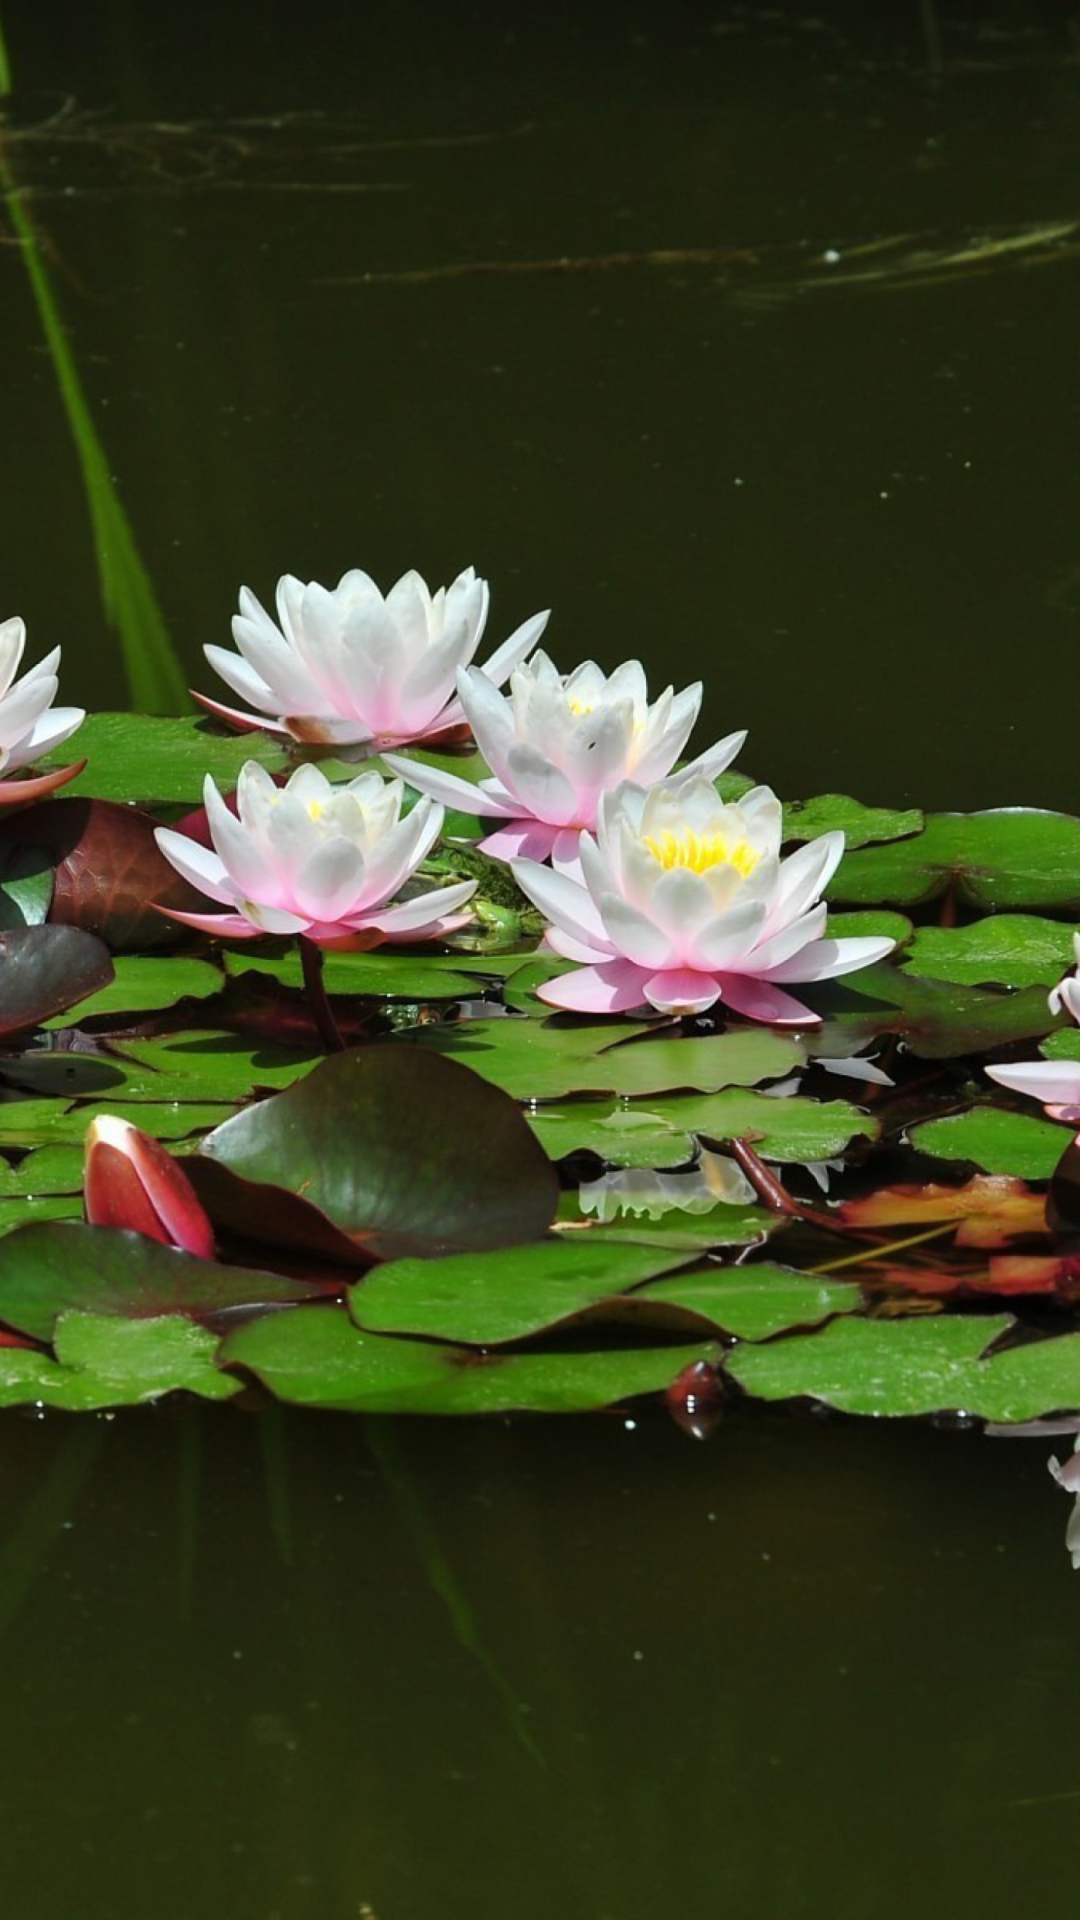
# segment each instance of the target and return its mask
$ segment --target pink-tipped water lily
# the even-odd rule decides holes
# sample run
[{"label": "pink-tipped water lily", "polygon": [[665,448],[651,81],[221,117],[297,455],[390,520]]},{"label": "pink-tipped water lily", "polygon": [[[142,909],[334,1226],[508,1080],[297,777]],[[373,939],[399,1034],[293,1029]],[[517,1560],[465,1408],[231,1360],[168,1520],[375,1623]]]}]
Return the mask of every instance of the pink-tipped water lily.
[{"label": "pink-tipped water lily", "polygon": [[0,623],[0,805],[37,798],[68,782],[86,765],[84,760],[45,774],[18,781],[9,777],[70,737],[86,717],[83,709],[53,706],[58,689],[57,673],[61,649],[57,647],[18,680],[14,679],[25,647],[25,625],[21,618],[13,617]]},{"label": "pink-tipped water lily", "polygon": [[[1059,1059],[1024,1062],[1006,1066],[987,1066],[988,1077],[1012,1091],[1020,1092],[1042,1103],[1051,1118],[1074,1120],[1080,1112],[1080,1060]],[[1077,971],[1071,971],[1051,990],[1048,999],[1050,1011],[1055,1014],[1063,1010],[1080,1025],[1080,978]],[[1080,970],[1080,934],[1073,933],[1073,943],[1076,966]]]},{"label": "pink-tipped water lily", "polygon": [[248,761],[240,771],[234,815],[209,775],[204,784],[204,799],[212,848],[171,829],[157,829],[156,840],[168,860],[190,883],[228,910],[219,914],[170,911],[170,918],[226,938],[249,938],[262,934],[301,935],[323,948],[368,949],[388,941],[415,941],[438,938],[469,920],[457,911],[476,889],[472,881],[396,898],[439,837],[444,809],[425,799],[402,818],[403,783],[373,771],[334,787],[316,767],[304,764],[280,788],[257,762]]},{"label": "pink-tipped water lily", "polygon": [[[210,665],[256,712],[243,712],[196,694],[202,705],[242,729],[260,728],[304,742],[378,752],[384,747],[422,742],[464,726],[464,715],[455,691],[455,674],[472,661],[484,630],[489,604],[488,584],[470,568],[433,594],[416,571],[405,573],[385,596],[366,572],[350,569],[333,590],[286,575],[279,581],[276,594],[277,623],[245,586],[240,593],[240,612],[231,623],[238,654],[212,644],[203,648]],[[527,620],[493,653],[481,671],[495,687],[537,643],[549,616],[545,611]]]},{"label": "pink-tipped water lily", "polygon": [[459,700],[492,775],[477,785],[440,770],[396,758],[388,762],[417,788],[456,808],[506,822],[479,844],[485,852],[499,858],[549,859],[562,868],[576,860],[579,833],[596,828],[601,796],[627,780],[646,787],[666,778],[688,780],[699,774],[713,780],[732,762],[745,740],[745,731],[727,736],[674,776],[670,773],[686,743],[701,707],[702,687],[699,681],[677,694],[670,686],[650,706],[644,669],[639,661],[625,662],[608,677],[590,660],[563,676],[542,650],[512,673],[509,696],[500,695],[484,674],[469,670],[458,675]]},{"label": "pink-tipped water lily", "polygon": [[843,833],[829,832],[781,860],[781,804],[772,790],[757,786],[736,805],[722,803],[711,781],[699,777],[646,790],[627,783],[600,800],[597,833],[580,836],[580,879],[522,859],[511,864],[522,889],[551,922],[545,940],[556,952],[583,964],[538,989],[550,1005],[574,1011],[612,1013],[650,1007],[670,1014],[699,1013],[719,1001],[750,1018],[780,1024],[813,1024],[819,1017],[785,990],[787,985],[830,979],[881,959],[895,943],[881,938],[827,939],[821,894],[843,853]]},{"label": "pink-tipped water lily", "polygon": [[89,1224],[133,1230],[202,1258],[213,1259],[216,1247],[211,1223],[183,1169],[157,1140],[117,1115],[97,1115],[86,1131],[84,1172],[84,1211]]}]

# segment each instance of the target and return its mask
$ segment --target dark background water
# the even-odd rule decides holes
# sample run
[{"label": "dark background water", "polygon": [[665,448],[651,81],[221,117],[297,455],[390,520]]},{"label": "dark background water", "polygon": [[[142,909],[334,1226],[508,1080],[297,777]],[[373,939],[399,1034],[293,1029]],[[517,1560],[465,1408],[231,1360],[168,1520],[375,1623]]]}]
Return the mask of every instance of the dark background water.
[{"label": "dark background water", "polygon": [[[1080,217],[1080,26],[1069,4],[627,5],[188,5],[7,1],[2,18],[15,78],[7,147],[44,240],[94,418],[178,648],[204,688],[201,644],[224,640],[241,581],[267,598],[283,570],[328,580],[359,564],[385,583],[412,564],[436,582],[472,562],[492,580],[494,636],[547,603],[559,662],[644,656],[656,680],[707,679],[700,739],[749,724],[748,766],[790,795],[840,787],[877,800],[1078,805],[1073,691],[1080,598],[1076,259],[1062,246],[830,288],[813,262],[832,247],[844,270]],[[1080,1681],[1077,1594],[1060,1541],[1068,1506],[1046,1478],[1044,1446],[921,1429],[739,1413],[697,1447],[650,1411],[590,1421],[466,1427],[224,1414],[4,1422],[0,1606],[8,1713],[0,1767],[0,1888],[6,1911],[40,1920],[360,1920],[651,1920],[659,1911],[869,1917],[1071,1911],[1072,1707]],[[79,473],[17,249],[1,246],[5,486],[0,535],[3,611],[25,614],[35,654],[62,640],[68,697],[122,706],[126,685],[103,614]],[[681,248],[742,258],[610,263]],[[395,275],[524,262],[533,270]]]},{"label": "dark background water", "polygon": [[[657,679],[707,680],[700,744],[737,724],[751,727],[747,766],[790,794],[833,788],[931,805],[1076,804],[1070,686],[1080,614],[1076,257],[1047,248],[935,281],[801,287],[815,259],[897,236],[944,253],[1005,230],[1080,218],[1080,28],[1066,4],[756,6],[631,3],[617,8],[422,4],[184,7],[10,0],[3,14],[16,83],[12,155],[48,242],[87,393],[177,646],[204,688],[203,642],[224,642],[241,581],[267,599],[282,571],[329,580],[359,564],[387,583],[409,565],[440,581],[472,563],[492,581],[495,637],[540,605],[554,606],[549,642],[561,663],[642,655]],[[15,249],[3,257],[8,485],[0,546],[5,606],[24,613],[37,645],[66,644],[65,690],[90,704],[124,704],[124,683],[101,615],[78,473]],[[745,251],[741,262],[472,274],[415,283],[365,277],[484,263],[583,261],[694,247]]]}]

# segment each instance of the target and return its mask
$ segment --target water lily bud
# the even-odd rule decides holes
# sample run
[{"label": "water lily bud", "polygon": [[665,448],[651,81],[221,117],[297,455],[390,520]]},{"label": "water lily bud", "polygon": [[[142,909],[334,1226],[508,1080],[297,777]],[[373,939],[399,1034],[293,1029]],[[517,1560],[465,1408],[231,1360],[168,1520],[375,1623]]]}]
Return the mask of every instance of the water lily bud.
[{"label": "water lily bud", "polygon": [[212,1225],[181,1166],[155,1139],[118,1116],[100,1115],[89,1124],[86,1137],[84,1173],[84,1211],[89,1224],[130,1229],[197,1256],[213,1259],[215,1247]]}]

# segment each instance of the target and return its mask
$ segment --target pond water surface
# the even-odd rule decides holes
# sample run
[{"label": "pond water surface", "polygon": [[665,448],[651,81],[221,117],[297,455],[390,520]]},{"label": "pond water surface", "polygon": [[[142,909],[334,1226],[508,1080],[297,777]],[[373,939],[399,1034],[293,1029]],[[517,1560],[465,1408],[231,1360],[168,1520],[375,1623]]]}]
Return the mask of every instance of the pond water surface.
[{"label": "pond water surface", "polygon": [[[544,604],[560,663],[641,655],[656,678],[708,683],[698,745],[747,724],[746,766],[791,796],[839,788],[882,803],[1078,805],[1074,713],[1080,586],[1076,325],[1080,223],[1080,31],[1058,4],[628,5],[565,16],[541,5],[187,6],[20,3],[2,12],[14,83],[5,150],[45,247],[91,413],[185,670],[209,691],[201,644],[224,640],[241,581],[266,598],[283,570],[329,581],[358,564],[386,583],[410,565],[439,582],[472,563],[492,581],[495,637]],[[186,1410],[97,1421],[4,1417],[0,1605],[8,1720],[0,1760],[0,1892],[7,1912],[40,1920],[503,1920],[650,1920],[660,1911],[860,1917],[1065,1911],[1072,1899],[1077,1590],[1061,1542],[1068,1506],[1046,1477],[1046,1446],[951,1430],[736,1411],[703,1446],[648,1408],[595,1419],[452,1425]],[[2,613],[25,615],[35,653],[62,641],[65,695],[97,708],[127,701],[119,648],[103,614],[81,478],[18,248],[2,246],[6,450]]]}]

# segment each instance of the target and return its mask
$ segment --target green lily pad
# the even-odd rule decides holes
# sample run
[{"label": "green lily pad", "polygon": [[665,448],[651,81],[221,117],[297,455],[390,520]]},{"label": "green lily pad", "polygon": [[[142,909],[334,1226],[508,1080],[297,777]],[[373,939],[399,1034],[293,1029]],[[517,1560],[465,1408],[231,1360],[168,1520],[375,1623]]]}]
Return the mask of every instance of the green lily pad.
[{"label": "green lily pad", "polygon": [[141,1234],[71,1222],[34,1222],[9,1233],[0,1243],[0,1321],[33,1338],[51,1340],[59,1315],[72,1311],[132,1319],[180,1313],[199,1319],[229,1310],[291,1302],[324,1292],[316,1284],[300,1279],[198,1259]]},{"label": "green lily pad", "polygon": [[962,1113],[928,1121],[911,1128],[910,1143],[920,1151],[948,1160],[970,1162],[986,1173],[1014,1175],[1029,1180],[1050,1179],[1072,1135],[1068,1128],[1032,1114],[989,1105],[976,1105]]},{"label": "green lily pad", "polygon": [[482,1347],[521,1340],[580,1313],[696,1256],[629,1245],[592,1244],[585,1233],[569,1238],[481,1254],[461,1254],[438,1259],[405,1259],[386,1263],[348,1291],[349,1310],[358,1327],[373,1332],[407,1333]]},{"label": "green lily pad", "polygon": [[829,890],[833,902],[872,905],[915,905],[931,900],[951,889],[964,903],[993,911],[1013,909],[1080,908],[1080,820],[1069,815],[1024,808],[1007,808],[966,815],[950,813],[927,816],[924,832],[907,839],[846,853]]},{"label": "green lily pad", "polygon": [[1043,988],[1029,987],[1009,993],[916,976],[885,962],[840,980],[823,983],[817,990],[817,1005],[838,1034],[849,1031],[851,1051],[876,1034],[892,1032],[902,1036],[910,1050],[921,1057],[941,1059],[988,1051],[1017,1041],[1042,1037],[1054,1024]]},{"label": "green lily pad", "polygon": [[725,1370],[749,1393],[769,1401],[807,1395],[854,1415],[901,1416],[963,1411],[996,1422],[1022,1422],[1057,1412],[1080,1410],[1080,1334],[1069,1334],[1026,1344],[986,1357],[989,1345],[1016,1325],[1009,1316],[938,1315],[895,1320],[836,1319],[819,1332],[737,1348],[725,1358]]},{"label": "green lily pad", "polygon": [[[90,1019],[171,1007],[184,998],[204,999],[222,990],[224,982],[222,972],[210,962],[183,955],[125,955],[114,956],[115,977],[109,984],[79,1004],[77,1021],[81,1024]],[[71,1023],[58,1018],[46,1023],[53,1028]]]},{"label": "green lily pad", "polygon": [[764,1029],[738,1029],[720,1035],[692,1038],[651,1035],[647,1024],[562,1025],[555,1021],[500,1019],[470,1021],[454,1028],[429,1028],[408,1040],[462,1061],[485,1079],[520,1100],[546,1100],[584,1091],[601,1091],[625,1096],[646,1095],[687,1087],[710,1092],[733,1085],[753,1085],[765,1079],[780,1078],[805,1062],[805,1051],[798,1039]]},{"label": "green lily pad", "polygon": [[888,842],[917,833],[923,828],[925,815],[918,809],[897,810],[864,806],[861,802],[843,794],[826,794],[784,806],[784,840],[805,842],[829,831],[839,829],[844,832],[846,847],[850,850],[872,843]]},{"label": "green lily pad", "polygon": [[60,1194],[81,1194],[83,1175],[83,1152],[81,1147],[67,1146],[49,1146],[27,1153],[16,1168],[0,1161],[0,1196],[46,1196]]},{"label": "green lily pad", "polygon": [[[184,805],[193,807],[201,803],[204,775],[211,772],[224,792],[233,789],[244,761],[254,759],[274,773],[285,770],[290,763],[288,753],[268,735],[256,732],[229,736],[217,730],[209,721],[193,717],[177,719],[104,712],[88,714],[79,731],[79,754],[88,756],[89,766],[69,790],[119,802],[136,802],[147,806]],[[67,763],[72,756],[67,742],[40,762],[43,769]]]},{"label": "green lily pad", "polygon": [[56,1339],[57,1360],[28,1349],[0,1348],[0,1407],[34,1404],[78,1412],[144,1404],[178,1389],[211,1400],[227,1400],[239,1390],[239,1382],[218,1370],[213,1362],[218,1340],[204,1329],[177,1315],[131,1322],[71,1311],[57,1325]]},{"label": "green lily pad", "polygon": [[251,1370],[276,1397],[292,1403],[346,1411],[430,1414],[493,1414],[521,1411],[560,1413],[589,1411],[645,1394],[662,1393],[684,1368],[699,1361],[716,1362],[716,1343],[593,1352],[482,1354],[470,1348],[361,1332],[343,1308],[315,1306],[274,1314],[228,1335],[218,1352],[219,1364]]},{"label": "green lily pad", "polygon": [[111,1049],[109,1059],[121,1077],[116,1096],[118,1101],[240,1102],[249,1098],[254,1087],[288,1087],[323,1056],[313,1050],[289,1048],[232,1034],[195,1029],[159,1039],[118,1041]]},{"label": "green lily pad", "polygon": [[690,1158],[697,1134],[721,1143],[738,1138],[751,1138],[762,1157],[791,1165],[835,1158],[857,1137],[875,1138],[878,1128],[872,1117],[846,1101],[820,1102],[800,1096],[773,1097],[750,1090],[731,1088],[712,1095],[679,1095],[651,1100],[641,1109],[585,1100],[554,1104],[529,1113],[529,1122],[553,1158],[579,1150],[593,1151],[614,1165],[670,1168]]},{"label": "green lily pad", "polygon": [[201,1149],[244,1180],[297,1193],[376,1258],[511,1246],[542,1237],[555,1215],[558,1180],[513,1100],[457,1063],[417,1048],[381,1043],[337,1054],[282,1093],[253,1105],[214,1131]]},{"label": "green lily pad", "polygon": [[812,1327],[838,1314],[857,1312],[863,1304],[858,1286],[811,1275],[766,1262],[737,1267],[701,1269],[644,1285],[633,1296],[634,1302],[662,1304],[696,1315],[719,1330],[745,1341],[761,1341],[794,1328]]},{"label": "green lily pad", "polygon": [[[887,938],[893,940],[897,949],[902,949],[911,939],[914,931],[912,922],[906,915],[890,910],[866,910],[846,912],[828,912],[826,926],[826,938]],[[889,959],[896,959],[895,953]]]},{"label": "green lily pad", "polygon": [[1072,929],[1061,923],[1029,915],[1003,914],[988,916],[961,928],[919,928],[902,963],[907,972],[964,985],[998,984],[1012,987],[1053,986],[1073,963]]}]

